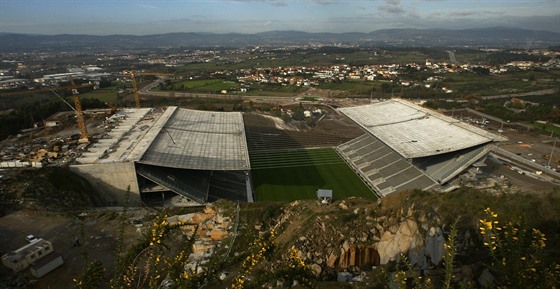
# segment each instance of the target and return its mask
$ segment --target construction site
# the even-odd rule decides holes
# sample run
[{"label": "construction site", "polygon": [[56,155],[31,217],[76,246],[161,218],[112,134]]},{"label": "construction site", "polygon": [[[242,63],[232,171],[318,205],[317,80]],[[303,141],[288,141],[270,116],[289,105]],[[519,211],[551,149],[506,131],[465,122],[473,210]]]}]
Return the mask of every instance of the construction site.
[{"label": "construction site", "polygon": [[[44,126],[25,131],[0,143],[2,210],[6,206],[29,209],[10,212],[0,220],[3,251],[19,247],[30,233],[50,241],[64,258],[64,265],[37,281],[41,289],[50,286],[68,287],[81,272],[83,248],[88,248],[110,273],[114,270],[115,246],[120,226],[125,223],[124,237],[133,241],[144,234],[156,211],[163,207],[189,214],[173,218],[186,218],[200,225],[189,262],[195,267],[209,259],[237,229],[232,224],[251,223],[240,230],[249,235],[262,232],[264,216],[268,216],[270,200],[289,200],[290,213],[285,217],[291,225],[280,239],[301,245],[325,276],[336,276],[337,271],[382,264],[397,254],[383,246],[400,239],[398,231],[393,237],[382,229],[370,230],[367,212],[377,210],[379,197],[389,204],[416,189],[440,192],[462,191],[466,187],[474,187],[498,195],[520,192],[538,193],[550,191],[558,185],[557,164],[554,138],[521,129],[514,124],[487,123],[485,127],[476,124],[477,114],[443,114],[399,98],[373,102],[355,101],[320,103],[293,103],[275,111],[261,112],[219,112],[172,106],[148,108],[124,108],[60,112],[45,120]],[[335,231],[315,226],[298,210],[308,206],[327,222],[339,221]],[[218,207],[231,205],[256,202],[244,207],[245,221],[235,220],[232,208],[225,218]],[[314,201],[293,201],[316,198],[315,192],[333,190],[327,205]],[[304,121],[286,120],[296,109],[303,109]],[[388,218],[380,212],[383,225],[389,228],[398,218]],[[19,273],[13,282],[28,282]],[[75,246],[76,235],[83,243],[83,247]],[[183,234],[195,234],[190,225]],[[264,211],[250,213],[253,205]],[[116,218],[123,209],[127,219]],[[350,215],[336,220],[341,212]],[[243,241],[237,241],[234,255]],[[315,229],[302,230],[306,224]],[[322,240],[314,245],[308,241]],[[327,244],[338,244],[332,249]],[[351,175],[343,173],[345,167]]]},{"label": "construction site", "polygon": [[[181,206],[198,205],[221,199],[249,202],[258,201],[251,171],[252,162],[258,169],[263,167],[262,156],[315,148],[334,148],[341,160],[328,159],[323,162],[346,163],[370,190],[372,198],[383,197],[398,191],[414,189],[449,191],[467,183],[487,169],[486,158],[501,143],[508,144],[505,133],[497,134],[404,100],[395,99],[368,104],[334,109],[316,104],[312,107],[323,107],[316,115],[314,127],[298,127],[266,114],[202,111],[177,107],[108,109],[83,112],[78,105],[76,112],[60,113],[46,120],[43,128],[24,132],[18,138],[5,141],[2,150],[2,168],[18,168],[52,166],[68,166],[70,170],[86,178],[94,188],[101,192],[107,203],[158,206]],[[270,161],[265,168],[309,166],[308,161],[289,158],[290,163]],[[518,174],[522,177],[532,176],[535,181],[546,176],[534,173],[532,168],[526,168],[527,174]],[[531,144],[523,143],[525,149]]]}]

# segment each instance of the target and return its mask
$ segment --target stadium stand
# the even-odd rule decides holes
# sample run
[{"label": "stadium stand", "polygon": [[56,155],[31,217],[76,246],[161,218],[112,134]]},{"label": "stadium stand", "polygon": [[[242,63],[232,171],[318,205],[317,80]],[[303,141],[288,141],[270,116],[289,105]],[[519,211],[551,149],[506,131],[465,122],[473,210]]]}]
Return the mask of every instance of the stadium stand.
[{"label": "stadium stand", "polygon": [[495,142],[505,140],[501,137],[403,100],[394,99],[378,103],[355,107],[340,108],[339,111],[346,115],[362,128],[367,133],[335,148],[342,157],[371,188],[381,197],[396,191],[411,189],[425,189],[436,188],[447,183],[474,163],[485,157],[494,147]]},{"label": "stadium stand", "polygon": [[336,149],[341,156],[370,187],[381,197],[383,197],[392,192],[414,188],[429,189],[437,184],[397,153],[383,143],[373,135],[365,134],[353,140],[337,147]]},{"label": "stadium stand", "polygon": [[182,109],[176,109],[161,128],[153,141],[136,164],[136,171],[140,180],[142,192],[147,193],[158,185],[196,202],[203,203],[221,198],[225,199],[245,201],[253,201],[252,192],[247,183],[250,166],[245,135],[243,120],[240,113],[230,112],[211,112]]}]

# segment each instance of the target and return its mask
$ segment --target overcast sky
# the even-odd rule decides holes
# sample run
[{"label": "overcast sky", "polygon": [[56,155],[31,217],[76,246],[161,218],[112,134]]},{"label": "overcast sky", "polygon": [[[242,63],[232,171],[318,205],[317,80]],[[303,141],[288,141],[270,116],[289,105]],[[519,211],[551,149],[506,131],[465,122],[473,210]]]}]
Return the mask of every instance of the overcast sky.
[{"label": "overcast sky", "polygon": [[162,1],[150,0],[145,1],[119,0],[0,0],[0,32],[30,33],[37,34],[92,34],[96,35],[127,34],[141,35],[174,32],[252,33],[276,30],[294,30],[310,32],[367,32],[388,28],[443,28],[456,29],[501,26],[553,31],[560,32],[560,0],[375,0],[188,0]]}]

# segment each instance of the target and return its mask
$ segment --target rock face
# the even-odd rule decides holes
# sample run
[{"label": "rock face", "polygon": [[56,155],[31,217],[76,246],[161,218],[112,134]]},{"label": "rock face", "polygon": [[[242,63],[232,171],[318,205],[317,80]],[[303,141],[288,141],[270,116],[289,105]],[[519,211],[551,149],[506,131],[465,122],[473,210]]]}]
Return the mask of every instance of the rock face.
[{"label": "rock face", "polygon": [[445,241],[442,230],[438,227],[431,227],[426,238],[426,254],[430,259],[433,264],[436,265],[440,263],[442,259],[445,252],[444,245]]},{"label": "rock face", "polygon": [[364,206],[357,202],[350,199],[327,206],[317,206],[322,210],[328,211],[328,214],[306,214],[301,214],[302,211],[311,211],[316,208],[303,202],[294,202],[284,208],[284,212],[279,216],[277,223],[297,224],[299,230],[294,230],[300,234],[292,237],[295,245],[305,263],[312,267],[316,275],[331,276],[341,271],[356,273],[369,269],[373,266],[381,265],[398,258],[402,254],[407,254],[410,261],[413,265],[424,269],[441,262],[444,252],[444,238],[437,215],[424,212],[416,212],[412,207],[405,209],[395,210],[377,215],[375,209]]},{"label": "rock face", "polygon": [[346,251],[343,247],[341,250],[341,253],[338,264],[338,267],[344,269],[355,266],[357,267],[370,266],[376,266],[380,264],[380,257],[378,251],[372,246],[361,246],[351,245]]},{"label": "rock face", "polygon": [[193,244],[191,256],[189,254],[189,259],[190,263],[188,265],[198,269],[198,264],[201,264],[207,261],[211,256],[217,246],[220,245],[221,241],[229,236],[230,219],[221,215],[221,213],[213,206],[210,204],[206,206],[202,212],[193,213],[182,215],[176,215],[168,218],[168,222],[172,224],[179,222],[188,224],[181,227],[182,231],[185,236],[191,237],[196,229],[196,239]]},{"label": "rock face", "polygon": [[350,282],[353,276],[351,273],[347,272],[339,272],[337,275],[337,281],[340,282]]},{"label": "rock face", "polygon": [[405,220],[398,225],[398,228],[394,234],[390,231],[385,231],[382,236],[380,241],[377,244],[377,249],[379,253],[381,264],[386,264],[388,261],[393,260],[400,254],[405,253],[412,249],[423,246],[423,239],[419,232],[417,223],[412,220]]},{"label": "rock face", "polygon": [[317,265],[316,263],[311,265],[311,269],[313,273],[316,277],[319,277],[320,276],[322,271],[322,267],[318,264]]}]

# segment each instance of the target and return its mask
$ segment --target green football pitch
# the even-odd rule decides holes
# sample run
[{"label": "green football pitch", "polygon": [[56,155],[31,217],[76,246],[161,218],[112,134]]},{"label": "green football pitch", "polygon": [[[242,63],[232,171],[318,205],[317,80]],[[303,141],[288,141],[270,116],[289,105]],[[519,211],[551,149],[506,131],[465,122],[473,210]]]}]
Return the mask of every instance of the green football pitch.
[{"label": "green football pitch", "polygon": [[323,148],[319,149],[307,149],[250,153],[253,182],[256,193],[256,201],[289,201],[303,199],[316,199],[316,189],[332,189],[334,199],[343,199],[351,196],[377,199],[374,194],[337,154],[332,148]]}]

